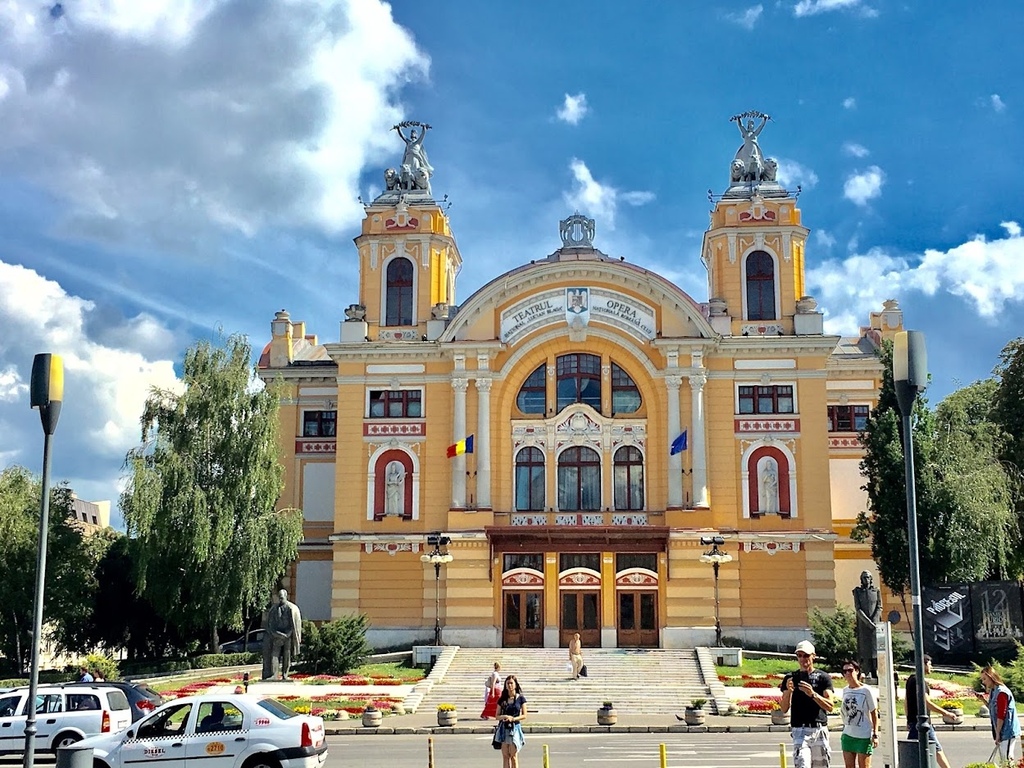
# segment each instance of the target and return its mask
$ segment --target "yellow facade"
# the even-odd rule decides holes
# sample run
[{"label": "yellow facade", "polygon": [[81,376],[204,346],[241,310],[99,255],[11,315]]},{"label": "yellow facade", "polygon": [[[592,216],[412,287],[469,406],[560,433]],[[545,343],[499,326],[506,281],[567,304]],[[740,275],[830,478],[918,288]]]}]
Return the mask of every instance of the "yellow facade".
[{"label": "yellow facade", "polygon": [[[805,295],[804,257],[807,235],[795,197],[763,173],[757,182],[735,180],[714,205],[701,256],[708,270],[708,301],[698,302],[662,277],[594,248],[594,222],[576,214],[561,223],[562,246],[549,255],[522,253],[521,263],[455,306],[456,277],[463,260],[444,211],[426,189],[387,191],[369,206],[356,244],[361,288],[336,341],[322,343],[286,312],[277,313],[259,371],[282,395],[282,457],[287,479],[282,505],[303,508],[306,534],[290,586],[306,617],[318,620],[364,612],[371,621],[370,639],[377,647],[430,641],[439,629],[444,642],[481,646],[559,646],[578,630],[586,645],[682,647],[712,641],[717,617],[726,638],[785,644],[805,635],[810,610],[849,603],[861,570],[876,571],[865,546],[849,541],[849,531],[866,502],[857,468],[862,450],[855,430],[876,401],[881,373],[874,351],[879,341],[903,327],[898,304],[888,301],[855,339],[826,335],[815,300]],[[731,558],[717,572],[700,559],[715,535]],[[449,457],[446,450],[471,436],[474,451]],[[421,559],[444,551],[452,558],[436,566]],[[685,431],[685,450],[669,450]]]}]

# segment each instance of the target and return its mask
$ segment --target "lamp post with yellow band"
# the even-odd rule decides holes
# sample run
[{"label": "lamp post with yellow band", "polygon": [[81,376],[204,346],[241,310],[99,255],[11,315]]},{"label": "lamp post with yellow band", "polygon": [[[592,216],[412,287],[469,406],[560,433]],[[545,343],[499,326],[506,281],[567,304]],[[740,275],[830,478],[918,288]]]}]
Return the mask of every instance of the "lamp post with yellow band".
[{"label": "lamp post with yellow band", "polygon": [[24,768],[31,768],[34,764],[36,725],[36,708],[34,704],[38,687],[39,665],[41,643],[49,518],[49,494],[51,459],[50,440],[56,429],[63,400],[64,379],[62,357],[48,353],[35,355],[33,362],[30,389],[31,407],[39,409],[44,436],[41,506],[33,618],[32,655],[25,735]]}]

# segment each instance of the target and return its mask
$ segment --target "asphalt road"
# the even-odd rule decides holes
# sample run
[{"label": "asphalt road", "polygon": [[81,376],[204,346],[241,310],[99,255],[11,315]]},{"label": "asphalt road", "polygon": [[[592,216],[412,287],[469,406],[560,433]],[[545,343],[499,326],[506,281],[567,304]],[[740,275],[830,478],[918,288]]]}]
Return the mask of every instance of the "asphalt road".
[{"label": "asphalt road", "polygon": [[[665,734],[528,734],[526,746],[520,755],[520,768],[540,768],[543,764],[543,746],[548,745],[549,768],[577,768],[581,766],[607,766],[617,768],[660,768],[659,744],[666,743],[668,768],[779,768],[779,744],[787,744],[787,768],[792,768],[787,733]],[[328,737],[330,756],[327,762],[328,768],[428,768],[428,737],[401,735]],[[434,768],[501,768],[501,755],[490,746],[489,737],[483,734],[467,735],[446,734],[434,737]],[[953,768],[986,760],[993,746],[987,732],[940,733],[940,741]],[[832,733],[833,767],[843,767],[838,733]],[[885,768],[880,763],[872,768]]]},{"label": "asphalt road", "polygon": [[[668,768],[779,768],[779,744],[787,745],[787,767],[792,768],[787,735],[780,733],[665,734],[528,734],[526,746],[520,756],[520,768],[540,768],[543,764],[543,746],[548,745],[549,768],[578,768],[582,766],[625,768],[660,768],[659,744],[666,743]],[[328,737],[329,754],[326,768],[428,768],[428,736],[358,735]],[[434,768],[501,768],[501,755],[491,747],[489,736],[482,734],[465,735],[445,734],[434,737]],[[992,748],[988,732],[940,733],[940,740],[953,768],[987,760]],[[842,754],[839,750],[839,733],[832,734],[833,766],[843,768]],[[13,768],[22,764],[21,755],[0,756],[0,766]],[[54,766],[53,755],[37,755],[36,766]],[[885,768],[877,762],[872,768]]]}]

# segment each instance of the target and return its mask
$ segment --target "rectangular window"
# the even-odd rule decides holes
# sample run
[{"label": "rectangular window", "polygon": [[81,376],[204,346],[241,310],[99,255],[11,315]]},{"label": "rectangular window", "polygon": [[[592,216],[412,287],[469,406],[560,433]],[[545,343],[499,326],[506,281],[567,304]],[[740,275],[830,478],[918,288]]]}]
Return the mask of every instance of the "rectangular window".
[{"label": "rectangular window", "polygon": [[329,411],[306,411],[303,415],[303,428],[302,435],[305,437],[336,437],[336,431],[337,413],[334,409]]},{"label": "rectangular window", "polygon": [[506,553],[503,557],[503,572],[507,572],[517,568],[527,568],[543,572],[543,555],[538,553]]},{"label": "rectangular window", "polygon": [[867,423],[870,413],[870,407],[866,405],[829,405],[828,410],[828,432],[860,432],[866,429]]},{"label": "rectangular window", "polygon": [[792,385],[774,385],[772,386],[738,386],[738,414],[794,414],[794,398]]},{"label": "rectangular window", "polygon": [[422,393],[420,389],[415,390],[376,390],[370,392],[369,405],[369,418],[422,418]]}]

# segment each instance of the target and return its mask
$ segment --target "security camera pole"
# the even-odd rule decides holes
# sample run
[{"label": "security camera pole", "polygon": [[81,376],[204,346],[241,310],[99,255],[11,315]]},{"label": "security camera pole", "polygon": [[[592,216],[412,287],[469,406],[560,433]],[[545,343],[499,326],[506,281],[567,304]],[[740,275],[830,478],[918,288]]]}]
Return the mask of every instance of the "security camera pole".
[{"label": "security camera pole", "polygon": [[35,761],[36,710],[35,701],[37,694],[41,645],[49,515],[49,494],[51,459],[50,440],[57,426],[63,398],[63,365],[61,356],[49,354],[37,354],[33,361],[30,390],[31,407],[39,409],[44,435],[44,442],[40,524],[36,571],[36,583],[34,601],[32,645],[32,656],[25,732],[24,768],[33,768]]}]

